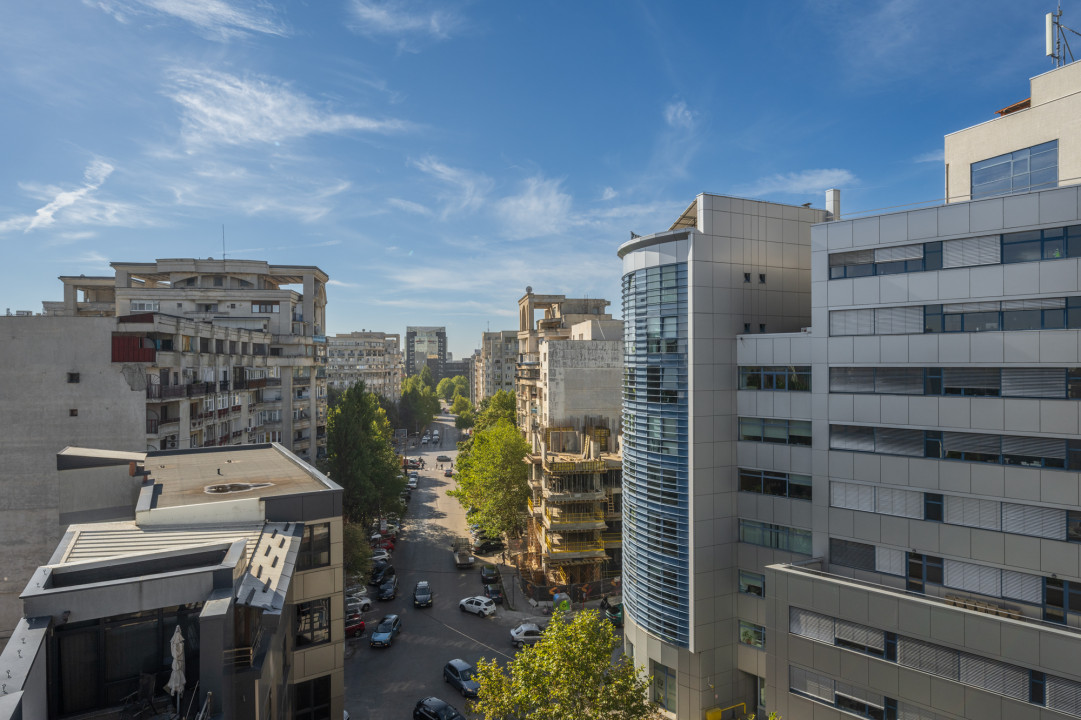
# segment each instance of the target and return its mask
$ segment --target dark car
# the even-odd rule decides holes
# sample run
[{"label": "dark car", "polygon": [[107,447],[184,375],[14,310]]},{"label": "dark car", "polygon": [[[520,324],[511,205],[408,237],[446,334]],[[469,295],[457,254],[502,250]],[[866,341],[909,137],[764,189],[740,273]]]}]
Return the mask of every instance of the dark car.
[{"label": "dark car", "polygon": [[415,607],[431,607],[433,599],[433,594],[430,585],[428,581],[419,581],[416,585],[413,594],[413,602]]},{"label": "dark car", "polygon": [[474,678],[475,670],[470,664],[460,659],[454,659],[446,664],[443,671],[444,680],[459,691],[464,698],[476,698],[478,694],[479,684]]},{"label": "dark car", "polygon": [[504,596],[504,590],[501,584],[491,584],[485,585],[484,595],[489,598],[495,603],[502,604]]},{"label": "dark car", "polygon": [[449,456],[443,455],[438,455],[436,459],[437,462],[452,462],[452,460]]},{"label": "dark car", "polygon": [[502,540],[480,536],[474,540],[472,549],[474,554],[488,554],[497,551],[502,550],[504,546]]},{"label": "dark car", "polygon": [[390,575],[386,581],[379,588],[377,598],[379,600],[395,600],[398,587],[398,580],[396,575]]},{"label": "dark car", "polygon": [[393,566],[388,564],[384,564],[373,569],[368,585],[381,586],[390,578],[396,576],[396,572]]},{"label": "dark car", "polygon": [[498,568],[492,564],[481,565],[480,574],[482,582],[485,585],[495,584],[500,582],[500,573]]},{"label": "dark car", "polygon": [[444,475],[446,477],[453,477],[453,470],[449,468],[445,470]]},{"label": "dark car", "polygon": [[433,697],[428,697],[418,701],[414,709],[413,714],[414,720],[465,720],[464,716],[454,707],[439,698]]},{"label": "dark car", "polygon": [[370,647],[391,647],[394,637],[400,634],[402,625],[399,615],[388,615],[383,617],[379,623],[373,630],[370,640]]}]

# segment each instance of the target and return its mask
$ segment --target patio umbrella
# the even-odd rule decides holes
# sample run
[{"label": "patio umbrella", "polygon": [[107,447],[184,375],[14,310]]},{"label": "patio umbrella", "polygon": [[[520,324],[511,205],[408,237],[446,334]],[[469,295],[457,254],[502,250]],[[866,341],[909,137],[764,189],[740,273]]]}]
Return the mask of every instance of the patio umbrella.
[{"label": "patio umbrella", "polygon": [[173,659],[171,676],[164,689],[171,695],[175,695],[177,703],[177,712],[179,716],[180,701],[186,684],[185,672],[184,641],[181,630],[178,624],[170,641],[170,648]]}]

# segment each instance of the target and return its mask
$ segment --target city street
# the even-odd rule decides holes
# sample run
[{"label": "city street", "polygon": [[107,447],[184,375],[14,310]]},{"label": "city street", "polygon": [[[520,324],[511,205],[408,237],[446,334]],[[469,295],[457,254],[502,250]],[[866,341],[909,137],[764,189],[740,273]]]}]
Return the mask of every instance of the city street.
[{"label": "city street", "polygon": [[[352,719],[409,718],[417,700],[434,694],[465,712],[466,701],[441,679],[444,663],[458,657],[474,665],[480,657],[508,660],[515,652],[509,641],[509,630],[526,619],[536,618],[528,604],[517,594],[514,612],[498,605],[496,614],[488,619],[459,611],[458,603],[462,598],[483,593],[478,570],[485,561],[499,562],[500,555],[480,557],[472,570],[456,570],[450,550],[453,537],[468,536],[464,512],[457,500],[446,495],[454,479],[445,477],[436,459],[439,454],[455,458],[458,432],[454,427],[453,415],[438,415],[430,428],[440,430],[441,444],[409,447],[409,457],[422,457],[427,465],[420,473],[419,489],[414,490],[392,561],[401,583],[396,601],[376,602],[364,618],[368,628],[353,657],[345,659],[346,707]],[[404,626],[391,648],[371,648],[367,642],[372,628],[384,614],[400,614]],[[435,594],[432,608],[413,609],[412,590],[418,580],[429,580]],[[512,592],[507,567],[502,567],[508,593]]]}]

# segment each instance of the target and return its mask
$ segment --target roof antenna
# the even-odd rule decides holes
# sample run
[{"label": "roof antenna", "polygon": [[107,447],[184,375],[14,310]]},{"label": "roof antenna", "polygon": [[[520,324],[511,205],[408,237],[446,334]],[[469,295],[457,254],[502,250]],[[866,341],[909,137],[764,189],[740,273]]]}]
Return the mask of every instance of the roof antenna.
[{"label": "roof antenna", "polygon": [[1047,13],[1045,17],[1045,35],[1046,55],[1051,58],[1056,68],[1066,64],[1066,54],[1069,54],[1069,61],[1073,62],[1075,58],[1069,45],[1065,30],[1081,37],[1078,32],[1062,24],[1061,19],[1063,13],[1061,9],[1061,3],[1059,1],[1057,11],[1053,13]]},{"label": "roof antenna", "polygon": [[223,223],[222,226],[222,258],[224,263],[226,257],[225,234],[225,228]]}]

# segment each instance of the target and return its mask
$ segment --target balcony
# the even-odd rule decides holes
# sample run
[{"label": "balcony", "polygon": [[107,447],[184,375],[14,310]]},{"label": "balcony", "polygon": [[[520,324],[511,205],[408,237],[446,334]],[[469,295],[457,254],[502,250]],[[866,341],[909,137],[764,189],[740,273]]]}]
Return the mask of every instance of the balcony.
[{"label": "balcony", "polygon": [[599,510],[589,512],[569,513],[553,512],[551,508],[544,511],[545,526],[552,529],[571,530],[595,530],[607,528],[603,512]]},{"label": "balcony", "polygon": [[228,380],[221,380],[218,384],[218,390],[221,392],[226,392],[230,390],[230,384]]},{"label": "balcony", "polygon": [[265,379],[265,387],[280,387],[281,383],[281,378],[277,377],[269,377]]},{"label": "balcony", "polygon": [[621,533],[606,532],[601,534],[601,541],[605,549],[619,548],[622,544],[622,537]]},{"label": "balcony", "polygon": [[267,386],[267,378],[257,378],[253,379],[247,379],[245,382],[247,389],[259,389],[263,388]]},{"label": "balcony", "polygon": [[307,386],[311,384],[311,376],[293,376],[292,380],[294,385],[299,387],[303,386]]},{"label": "balcony", "polygon": [[559,541],[553,542],[551,535],[545,534],[545,545],[549,554],[555,555],[568,556],[573,555],[583,557],[587,557],[592,555],[605,556],[604,546],[600,539],[583,541]]}]

